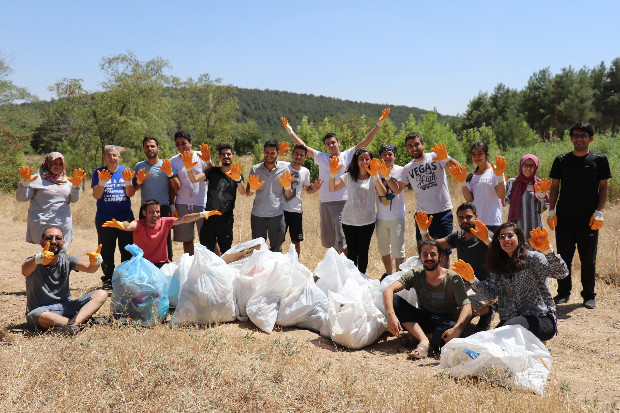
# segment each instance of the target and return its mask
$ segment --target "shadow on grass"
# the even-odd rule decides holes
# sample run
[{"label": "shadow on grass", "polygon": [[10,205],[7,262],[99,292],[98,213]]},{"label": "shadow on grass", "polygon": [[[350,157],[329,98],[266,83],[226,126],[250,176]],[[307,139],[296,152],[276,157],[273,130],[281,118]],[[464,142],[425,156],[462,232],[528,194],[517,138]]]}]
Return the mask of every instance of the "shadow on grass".
[{"label": "shadow on grass", "polygon": [[582,308],[584,306],[581,304],[574,303],[572,304],[561,304],[556,306],[556,314],[558,319],[561,320],[569,319],[571,317],[570,313],[575,310],[579,308]]},{"label": "shadow on grass", "polygon": [[14,291],[10,292],[1,292],[0,295],[7,295],[22,296],[26,296],[26,292],[24,291]]}]

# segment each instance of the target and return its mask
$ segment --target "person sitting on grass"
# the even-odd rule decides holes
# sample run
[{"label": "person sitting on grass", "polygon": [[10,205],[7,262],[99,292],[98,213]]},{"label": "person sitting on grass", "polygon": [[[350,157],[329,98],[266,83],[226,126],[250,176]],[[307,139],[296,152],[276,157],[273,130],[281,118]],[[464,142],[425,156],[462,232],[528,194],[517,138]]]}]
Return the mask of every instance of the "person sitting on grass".
[{"label": "person sitting on grass", "polygon": [[[407,357],[411,359],[428,357],[430,345],[437,351],[445,343],[460,336],[470,320],[472,314],[470,301],[467,296],[462,279],[455,273],[438,265],[443,255],[443,250],[437,241],[431,240],[424,240],[419,245],[419,252],[424,268],[409,270],[396,281],[389,285],[383,292],[383,302],[387,313],[388,331],[397,337],[401,337],[403,329],[407,330],[410,343],[417,342],[417,346]],[[417,295],[419,308],[414,307],[401,297],[394,294],[401,290],[414,288]]]},{"label": "person sitting on grass", "polygon": [[[488,229],[483,223],[479,221],[475,204],[466,201],[457,208],[457,218],[460,229],[443,238],[436,240],[442,248],[456,248],[458,258],[472,265],[479,279],[483,281],[490,276],[486,266],[488,247],[491,243]],[[472,305],[472,316],[480,318],[476,326],[476,331],[484,331],[489,329],[495,313],[495,300],[489,302],[474,292],[468,282],[465,282],[465,288]],[[433,216],[419,210],[415,215],[415,219],[424,240],[432,239],[428,232]]]},{"label": "person sitting on grass", "polygon": [[208,219],[211,215],[222,215],[218,210],[191,213],[187,214],[180,218],[170,217],[161,217],[160,203],[156,200],[147,200],[143,205],[142,211],[143,217],[139,220],[119,222],[115,219],[107,221],[103,224],[103,227],[117,228],[126,231],[132,231],[134,236],[134,243],[144,251],[144,258],[150,261],[160,269],[165,263],[170,262],[168,252],[167,238],[169,233],[174,226],[187,223],[191,223],[202,218]]},{"label": "person sitting on grass", "polygon": [[100,267],[102,260],[100,255],[101,244],[96,251],[88,253],[89,261],[81,261],[77,257],[66,254],[63,249],[65,243],[62,230],[54,226],[50,226],[44,230],[39,244],[45,247],[43,251],[25,260],[22,266],[22,273],[25,277],[27,301],[27,323],[28,327],[36,330],[41,329],[50,329],[61,333],[72,334],[79,332],[83,323],[99,310],[109,296],[105,290],[96,290],[76,299],[72,300],[69,287],[69,275],[71,271],[81,271],[94,274]]},{"label": "person sitting on grass", "polygon": [[550,340],[557,332],[556,307],[549,288],[547,277],[561,279],[568,276],[568,270],[564,261],[551,247],[548,234],[545,229],[536,228],[530,232],[529,242],[537,251],[530,251],[526,245],[524,233],[515,223],[509,222],[501,225],[494,234],[489,249],[488,259],[489,279],[481,282],[474,276],[474,271],[470,265],[459,259],[451,268],[471,284],[472,289],[481,296],[490,299],[498,297],[500,323],[497,327],[508,325],[521,325],[542,341]]}]

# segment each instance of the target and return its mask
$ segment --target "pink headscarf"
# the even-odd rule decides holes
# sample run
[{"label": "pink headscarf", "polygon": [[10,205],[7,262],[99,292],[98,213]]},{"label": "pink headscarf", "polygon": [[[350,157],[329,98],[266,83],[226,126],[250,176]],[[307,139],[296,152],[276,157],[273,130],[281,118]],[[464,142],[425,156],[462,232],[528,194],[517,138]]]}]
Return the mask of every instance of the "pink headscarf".
[{"label": "pink headscarf", "polygon": [[[59,152],[51,152],[46,156],[44,161],[39,171],[41,179],[46,179],[51,182],[57,184],[63,184],[67,182],[65,166],[66,163],[63,155]],[[59,158],[63,161],[63,169],[61,173],[55,176],[51,171],[51,166],[52,162]]]},{"label": "pink headscarf", "polygon": [[[519,165],[519,174],[513,183],[510,199],[510,206],[508,216],[508,221],[513,222],[521,218],[521,199],[529,184],[538,184],[542,180],[536,176],[539,166],[539,160],[534,154],[527,154],[521,158]],[[523,173],[523,163],[530,159],[533,160],[535,164],[535,168],[533,173],[530,177],[526,177]]]}]

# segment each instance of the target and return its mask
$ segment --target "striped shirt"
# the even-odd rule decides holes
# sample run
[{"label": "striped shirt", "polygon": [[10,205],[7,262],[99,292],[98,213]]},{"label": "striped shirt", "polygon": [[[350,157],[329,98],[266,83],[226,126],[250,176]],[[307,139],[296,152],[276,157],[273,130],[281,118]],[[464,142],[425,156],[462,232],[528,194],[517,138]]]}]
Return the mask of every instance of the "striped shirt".
[{"label": "striped shirt", "polygon": [[[527,239],[529,236],[530,231],[538,227],[543,228],[541,214],[547,207],[547,203],[546,198],[539,199],[534,189],[533,184],[528,185],[521,199],[521,217],[514,222],[523,230]],[[515,178],[508,179],[508,181],[506,189],[505,204],[510,205],[510,198]]]}]

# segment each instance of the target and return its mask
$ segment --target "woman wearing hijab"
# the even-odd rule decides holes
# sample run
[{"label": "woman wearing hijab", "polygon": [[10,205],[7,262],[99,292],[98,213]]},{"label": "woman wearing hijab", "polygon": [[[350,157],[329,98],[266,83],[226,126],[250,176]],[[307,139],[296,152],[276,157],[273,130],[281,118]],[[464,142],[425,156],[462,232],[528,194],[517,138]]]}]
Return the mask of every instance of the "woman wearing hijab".
[{"label": "woman wearing hijab", "polygon": [[19,170],[20,180],[16,194],[17,201],[22,202],[30,201],[28,212],[26,241],[31,243],[38,244],[45,229],[50,226],[55,226],[61,229],[64,235],[65,249],[73,239],[72,226],[72,218],[69,205],[78,201],[80,193],[80,187],[85,174],[83,170],[79,169],[74,170],[72,179],[67,177],[65,169],[65,161],[63,155],[58,152],[51,152],[46,157],[38,172],[38,175],[32,176],[33,167],[22,166]]},{"label": "woman wearing hijab", "polygon": [[529,234],[534,229],[538,227],[542,228],[541,213],[547,208],[548,200],[547,192],[550,187],[550,182],[546,179],[542,180],[535,175],[539,167],[539,160],[535,155],[527,154],[521,158],[519,165],[519,175],[515,178],[509,179],[507,184],[505,200],[505,204],[510,206],[507,221],[516,223],[518,227],[522,229],[525,234]]}]

